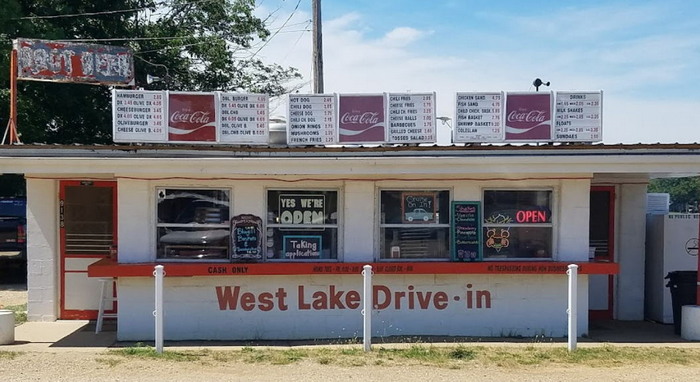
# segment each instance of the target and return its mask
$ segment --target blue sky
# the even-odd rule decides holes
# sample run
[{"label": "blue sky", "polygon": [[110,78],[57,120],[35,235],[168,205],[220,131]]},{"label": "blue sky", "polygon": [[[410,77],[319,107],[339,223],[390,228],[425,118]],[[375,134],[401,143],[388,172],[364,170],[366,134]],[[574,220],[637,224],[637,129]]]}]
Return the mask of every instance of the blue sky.
[{"label": "blue sky", "polygon": [[[550,90],[604,90],[603,135],[605,143],[700,142],[700,1],[477,1],[321,0],[323,16],[324,68],[325,92],[330,93],[358,93],[394,91],[437,92],[437,115],[452,116],[454,112],[454,94],[459,91],[534,91],[532,81],[538,77],[551,83]],[[279,31],[257,55],[265,61],[298,68],[305,78],[299,85],[301,92],[311,92],[311,0],[258,0],[257,15],[267,19],[270,31]],[[284,115],[284,107],[281,99],[272,114]]]}]

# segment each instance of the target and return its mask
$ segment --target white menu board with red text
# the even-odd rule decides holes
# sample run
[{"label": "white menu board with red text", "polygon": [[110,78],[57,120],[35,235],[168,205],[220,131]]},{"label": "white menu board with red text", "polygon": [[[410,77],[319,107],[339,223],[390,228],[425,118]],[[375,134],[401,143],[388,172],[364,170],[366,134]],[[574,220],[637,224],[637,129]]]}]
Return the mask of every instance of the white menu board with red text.
[{"label": "white menu board with red text", "polygon": [[437,141],[435,107],[436,98],[435,93],[388,93],[388,116],[387,143],[434,143]]},{"label": "white menu board with red text", "polygon": [[289,95],[288,106],[288,118],[287,141],[287,145],[330,145],[336,143],[336,123],[337,119],[336,104],[336,96],[332,94],[309,94],[303,95],[297,94]]},{"label": "white menu board with red text", "polygon": [[574,142],[578,141],[585,142],[597,142],[602,140],[602,91],[592,92],[564,92],[558,91],[556,94],[555,132],[554,139],[557,141]]},{"label": "white menu board with red text", "polygon": [[268,96],[263,94],[220,93],[219,97],[219,108],[221,116],[221,121],[219,133],[219,140],[222,143],[239,144],[268,144],[269,136],[268,124],[269,116],[268,106],[269,102]]},{"label": "white menu board with red text", "polygon": [[504,96],[502,92],[458,92],[456,95],[456,109],[453,132],[453,143],[475,143],[502,142],[504,139],[503,116]]},{"label": "white menu board with red text", "polygon": [[164,93],[159,91],[119,90],[113,90],[113,138],[115,142],[161,142],[167,140],[167,130],[165,124],[165,114]]}]

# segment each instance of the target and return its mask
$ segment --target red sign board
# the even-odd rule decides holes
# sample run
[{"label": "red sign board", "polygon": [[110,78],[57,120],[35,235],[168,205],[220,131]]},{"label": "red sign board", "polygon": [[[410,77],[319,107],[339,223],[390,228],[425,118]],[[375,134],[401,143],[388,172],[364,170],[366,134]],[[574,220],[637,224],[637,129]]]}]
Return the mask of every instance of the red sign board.
[{"label": "red sign board", "polygon": [[72,82],[97,84],[128,85],[133,82],[134,76],[133,55],[131,51],[124,47],[43,40],[17,39],[14,43],[14,48],[17,52],[17,63],[18,79],[60,82]]},{"label": "red sign board", "polygon": [[340,95],[339,100],[339,142],[344,143],[381,143],[385,141],[385,96],[380,94],[378,95]]},{"label": "red sign board", "polygon": [[210,93],[170,93],[168,99],[168,137],[169,141],[175,141],[216,142],[216,126],[217,128],[215,95]]},{"label": "red sign board", "polygon": [[552,118],[551,93],[547,92],[540,93],[509,93],[506,97],[506,128],[505,141],[543,141],[551,140],[552,136]]}]

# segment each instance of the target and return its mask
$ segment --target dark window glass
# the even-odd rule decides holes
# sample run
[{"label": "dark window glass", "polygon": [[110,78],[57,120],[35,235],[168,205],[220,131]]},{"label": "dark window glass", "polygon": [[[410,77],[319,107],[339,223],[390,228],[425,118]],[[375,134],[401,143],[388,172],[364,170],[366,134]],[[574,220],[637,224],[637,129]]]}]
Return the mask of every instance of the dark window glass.
[{"label": "dark window glass", "polygon": [[157,241],[157,257],[173,259],[227,259],[229,255],[230,231],[229,223],[230,209],[229,191],[216,189],[157,189],[157,212],[158,218]]},{"label": "dark window glass", "polygon": [[551,208],[552,204],[552,192],[548,190],[488,190],[484,192],[483,253],[485,259],[510,258],[552,258],[552,241],[553,233]]},{"label": "dark window glass", "polygon": [[267,209],[266,250],[267,259],[296,261],[301,260],[330,260],[338,258],[338,200],[337,191],[289,190],[268,190]]}]

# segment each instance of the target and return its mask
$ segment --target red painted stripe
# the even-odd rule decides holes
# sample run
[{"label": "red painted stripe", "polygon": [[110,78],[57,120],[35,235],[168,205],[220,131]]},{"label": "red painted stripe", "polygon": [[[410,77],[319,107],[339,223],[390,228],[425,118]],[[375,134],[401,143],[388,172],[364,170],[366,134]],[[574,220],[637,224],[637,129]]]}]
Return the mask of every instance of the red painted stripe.
[{"label": "red painted stripe", "polygon": [[[155,263],[119,264],[107,258],[88,266],[89,277],[152,277],[155,264],[164,265],[167,277],[210,276],[256,276],[279,275],[346,274],[359,274],[366,263],[205,263]],[[467,263],[445,262],[388,262],[386,263],[370,263],[375,274],[542,274],[565,275],[569,262],[489,262]],[[601,263],[579,263],[579,274],[619,274],[619,264],[609,262]]]}]

